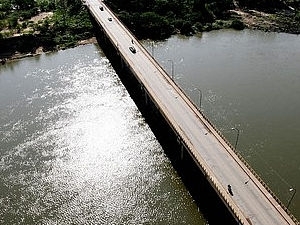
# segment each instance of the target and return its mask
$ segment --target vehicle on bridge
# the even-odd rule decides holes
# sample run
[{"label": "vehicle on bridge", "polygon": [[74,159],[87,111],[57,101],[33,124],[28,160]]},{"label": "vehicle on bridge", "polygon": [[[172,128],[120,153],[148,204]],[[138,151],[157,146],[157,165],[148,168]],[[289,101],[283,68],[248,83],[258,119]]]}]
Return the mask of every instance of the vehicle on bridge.
[{"label": "vehicle on bridge", "polygon": [[129,49],[132,53],[136,53],[136,49],[132,46],[130,46]]}]

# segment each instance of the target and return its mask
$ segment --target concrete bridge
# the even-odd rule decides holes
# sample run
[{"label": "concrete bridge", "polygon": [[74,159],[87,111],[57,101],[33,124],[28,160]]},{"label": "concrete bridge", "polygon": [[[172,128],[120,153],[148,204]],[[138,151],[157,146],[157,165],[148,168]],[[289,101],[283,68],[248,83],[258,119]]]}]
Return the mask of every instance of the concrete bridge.
[{"label": "concrete bridge", "polygon": [[196,164],[235,219],[238,224],[256,225],[271,225],[300,224],[290,213],[287,209],[260,178],[209,121],[197,108],[139,42],[118,19],[106,5],[101,0],[86,0],[84,3],[92,16],[93,16],[102,34],[112,47],[112,48],[120,58],[120,63],[132,73],[143,91],[145,95],[145,102],[151,102],[161,115],[175,134],[182,147],[181,150],[187,152],[193,159]]}]

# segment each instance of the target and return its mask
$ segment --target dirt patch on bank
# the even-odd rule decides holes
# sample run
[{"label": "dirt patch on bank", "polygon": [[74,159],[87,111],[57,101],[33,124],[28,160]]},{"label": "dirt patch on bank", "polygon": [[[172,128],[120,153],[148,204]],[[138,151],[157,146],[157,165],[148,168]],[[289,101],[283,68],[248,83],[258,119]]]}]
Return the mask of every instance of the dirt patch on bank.
[{"label": "dirt patch on bank", "polygon": [[278,11],[274,13],[268,13],[260,11],[254,10],[245,10],[237,8],[237,9],[229,11],[232,13],[233,17],[237,17],[239,19],[244,23],[247,28],[252,29],[257,29],[265,31],[282,32],[297,34],[300,34],[300,22],[295,19],[295,12],[291,10],[284,10]]},{"label": "dirt patch on bank", "polygon": [[53,12],[44,12],[40,13],[37,15],[31,18],[29,21],[32,21],[36,23],[43,20],[47,18],[51,18],[53,16]]}]

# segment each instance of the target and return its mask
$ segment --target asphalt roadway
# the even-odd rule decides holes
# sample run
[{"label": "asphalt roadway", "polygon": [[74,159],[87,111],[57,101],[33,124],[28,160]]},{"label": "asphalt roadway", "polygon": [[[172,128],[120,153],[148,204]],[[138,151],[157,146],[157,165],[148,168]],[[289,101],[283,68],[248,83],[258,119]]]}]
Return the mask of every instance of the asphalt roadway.
[{"label": "asphalt roadway", "polygon": [[[192,154],[197,161],[200,169],[206,174],[208,180],[228,207],[240,222],[242,224],[272,225],[299,224],[292,219],[259,180],[235,153],[231,147],[226,142],[216,131],[181,91],[172,80],[135,38],[118,20],[105,4],[101,1],[97,0],[86,0],[85,4],[98,22],[103,28],[113,44],[125,60],[137,78],[143,85],[169,123],[189,148]],[[130,46],[134,47],[136,52],[129,49]]]}]

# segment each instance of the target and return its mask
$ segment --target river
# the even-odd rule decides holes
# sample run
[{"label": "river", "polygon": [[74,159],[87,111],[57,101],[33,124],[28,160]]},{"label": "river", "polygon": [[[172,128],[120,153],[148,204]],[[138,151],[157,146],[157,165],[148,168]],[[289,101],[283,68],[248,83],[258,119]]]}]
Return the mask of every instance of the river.
[{"label": "river", "polygon": [[[171,164],[107,59],[97,45],[88,45],[9,63],[0,67],[0,224],[205,224],[209,223],[204,218],[173,168]],[[232,143],[236,141],[236,130],[231,130],[232,126],[240,130],[237,148],[247,160],[286,204],[291,198],[293,193],[288,189],[300,187],[300,142],[299,138],[300,92],[300,77],[299,73],[300,51],[299,36],[246,30],[241,32],[224,30],[205,33],[198,37],[185,37],[175,36],[163,42],[144,42],[146,47],[170,74],[173,62],[175,80],[198,105],[200,89],[203,96],[201,100],[202,109]],[[294,214],[300,217],[300,195],[296,194],[289,207]]]},{"label": "river", "polygon": [[234,146],[237,141],[237,149],[282,201],[286,205],[290,202],[289,209],[300,219],[300,194],[295,194],[300,185],[300,63],[300,36],[282,33],[264,32],[247,30],[241,31],[225,30],[204,33],[200,36],[187,37],[181,36],[175,36],[163,42],[154,43],[145,41],[145,45],[148,50],[173,77],[176,83],[181,86],[194,102],[199,106],[200,102],[200,90],[202,94],[201,109]]},{"label": "river", "polygon": [[6,225],[13,224],[120,224],[205,224],[203,217],[157,141],[107,59],[96,45],[88,45],[9,63],[0,68],[0,140],[1,144],[0,159],[0,224]]}]

